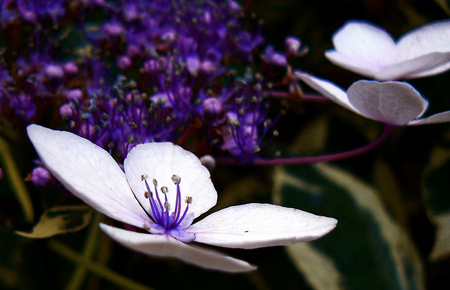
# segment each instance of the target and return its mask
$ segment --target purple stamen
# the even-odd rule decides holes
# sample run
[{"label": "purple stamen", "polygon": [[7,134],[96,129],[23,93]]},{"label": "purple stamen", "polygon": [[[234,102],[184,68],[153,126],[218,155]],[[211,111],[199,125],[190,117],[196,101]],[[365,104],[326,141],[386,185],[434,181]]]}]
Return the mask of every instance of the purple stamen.
[{"label": "purple stamen", "polygon": [[156,204],[156,201],[154,200],[152,191],[150,189],[146,179],[148,178],[142,174],[142,179],[145,183],[147,190],[145,194],[146,194],[146,198],[148,196],[150,203],[152,211],[152,215],[151,215],[155,222],[157,222],[162,219],[161,218],[160,212]]},{"label": "purple stamen", "polygon": [[174,224],[172,228],[175,228],[182,222],[185,217],[187,213],[189,208],[189,204],[192,202],[192,198],[191,197],[187,197],[185,201],[187,205],[186,204],[186,208],[181,218]]},{"label": "purple stamen", "polygon": [[161,186],[161,192],[164,194],[165,198],[163,214],[164,214],[163,225],[166,229],[167,229],[171,228],[169,226],[170,221],[169,216],[170,205],[168,201],[167,195],[168,191],[167,187],[163,186],[162,188]]},{"label": "purple stamen", "polygon": [[186,204],[186,207],[182,215],[181,212],[181,190],[179,185],[181,181],[180,177],[176,175],[172,175],[172,180],[177,186],[177,191],[175,203],[175,208],[170,215],[170,204],[167,196],[169,192],[168,188],[165,186],[161,187],[161,193],[165,195],[164,204],[161,200],[157,188],[157,181],[153,179],[155,194],[151,191],[147,181],[148,175],[142,175],[141,178],[144,182],[147,190],[145,193],[145,197],[149,199],[151,210],[152,211],[149,215],[153,221],[164,229],[161,232],[161,234],[173,229],[176,229],[182,222],[186,216],[189,210],[189,204],[192,203],[192,197],[188,196],[185,200]]},{"label": "purple stamen", "polygon": [[172,180],[177,186],[177,192],[176,203],[174,213],[174,220],[172,224],[171,223],[171,227],[177,227],[173,225],[178,221],[181,209],[181,193],[179,183],[181,182],[181,178],[175,175],[172,176]]},{"label": "purple stamen", "polygon": [[160,219],[160,213],[155,203],[155,201],[153,197],[153,193],[151,191],[147,191],[146,193],[149,198],[150,202],[150,204],[152,211],[152,217],[155,221]]},{"label": "purple stamen", "polygon": [[[157,182],[154,178],[153,181],[154,186],[155,190],[155,193],[159,206],[160,211],[158,210],[159,215],[157,223],[159,223],[163,222],[163,216],[162,216],[164,213],[164,208],[162,203],[159,197],[158,191],[157,188]],[[164,222],[162,225],[164,226]]]}]

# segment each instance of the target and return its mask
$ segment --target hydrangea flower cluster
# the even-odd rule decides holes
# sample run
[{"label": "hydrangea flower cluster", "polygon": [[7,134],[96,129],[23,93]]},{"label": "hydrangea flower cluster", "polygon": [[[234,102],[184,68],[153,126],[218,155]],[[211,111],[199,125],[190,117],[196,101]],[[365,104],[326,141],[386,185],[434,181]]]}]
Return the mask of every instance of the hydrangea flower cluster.
[{"label": "hydrangea flower cluster", "polygon": [[0,66],[0,114],[16,123],[27,123],[41,118],[42,114],[49,105],[58,103],[64,88],[69,86],[72,79],[70,71],[74,63],[59,58],[61,47],[57,40],[62,39],[64,33],[68,32],[58,26],[66,12],[64,1],[2,1],[0,13],[0,37],[1,41]]},{"label": "hydrangea flower cluster", "polygon": [[7,26],[17,22],[23,21],[32,24],[42,23],[50,20],[53,24],[57,24],[60,18],[64,16],[66,12],[64,1],[60,0],[40,1],[42,0],[20,1],[6,0],[1,2],[0,7],[0,26]]},{"label": "hydrangea flower cluster", "polygon": [[259,145],[273,123],[268,117],[269,99],[263,92],[261,80],[249,72],[246,78],[237,78],[229,73],[229,80],[233,85],[223,87],[217,94],[211,90],[194,93],[195,87],[182,86],[186,79],[181,77],[176,73],[172,73],[173,81],[168,89],[163,88],[150,95],[142,92],[134,81],[129,81],[123,76],[119,76],[113,86],[95,90],[87,90],[88,100],[83,99],[83,93],[79,88],[68,91],[67,98],[71,100],[60,107],[60,113],[72,131],[109,150],[122,160],[135,145],[155,141],[186,142],[199,153],[208,154],[214,153],[219,155],[225,150],[242,162],[250,162],[261,150]]},{"label": "hydrangea flower cluster", "polygon": [[[251,29],[245,30],[243,8],[236,1],[197,1],[195,6],[181,1],[126,1],[113,4],[101,1],[76,1],[71,5],[61,0],[42,5],[39,1],[24,4],[20,1],[8,1],[10,5],[3,4],[4,32],[19,22],[31,31],[26,41],[31,45],[29,49],[18,48],[16,44],[6,42],[2,71],[0,101],[2,114],[26,123],[37,122],[42,111],[51,104],[60,106],[59,111],[71,131],[100,145],[122,160],[136,144],[152,141],[170,141],[188,145],[199,154],[229,155],[241,163],[250,163],[264,151],[263,139],[275,123],[268,115],[270,99],[268,95],[273,80],[281,75],[288,65],[287,58],[301,54],[300,43],[296,38],[290,37],[284,53],[276,52],[270,45],[261,55],[261,74],[253,63],[257,49],[263,42],[256,20],[247,21]],[[73,20],[76,25],[61,29],[64,14]],[[60,57],[61,49],[73,57],[69,61]],[[57,40],[43,39],[44,35],[52,35]],[[11,52],[17,49],[22,51],[17,57]],[[96,16],[100,10],[105,16]],[[26,11],[34,11],[32,16]],[[274,120],[279,115],[275,111]],[[34,5],[41,9],[33,10]]]}]

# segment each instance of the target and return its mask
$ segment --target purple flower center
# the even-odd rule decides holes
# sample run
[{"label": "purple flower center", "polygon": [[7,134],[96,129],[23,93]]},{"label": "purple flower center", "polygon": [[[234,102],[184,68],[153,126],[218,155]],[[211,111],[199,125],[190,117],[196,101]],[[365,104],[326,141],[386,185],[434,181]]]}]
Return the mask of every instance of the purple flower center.
[{"label": "purple flower center", "polygon": [[182,206],[180,185],[181,179],[178,175],[172,175],[172,180],[177,187],[176,199],[173,211],[171,211],[171,205],[168,200],[169,189],[165,186],[162,186],[158,192],[158,183],[156,179],[153,179],[154,190],[152,191],[147,181],[148,177],[147,175],[142,175],[141,178],[145,183],[147,190],[145,193],[145,197],[149,199],[150,207],[148,214],[151,219],[144,224],[146,230],[153,234],[168,234],[177,239],[183,242],[190,242],[194,240],[196,235],[183,231],[190,226],[194,218],[194,214],[189,212],[189,206],[192,202],[192,196],[187,196],[184,201],[186,205],[183,211]]}]

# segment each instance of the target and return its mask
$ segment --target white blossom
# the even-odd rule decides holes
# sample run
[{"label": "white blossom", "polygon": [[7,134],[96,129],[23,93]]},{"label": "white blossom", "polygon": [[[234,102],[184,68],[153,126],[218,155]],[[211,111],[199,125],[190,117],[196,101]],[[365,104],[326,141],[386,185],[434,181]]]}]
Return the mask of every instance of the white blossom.
[{"label": "white blossom", "polygon": [[450,111],[447,111],[423,118],[421,118],[427,109],[428,105],[428,101],[412,86],[406,82],[392,81],[383,82],[375,81],[361,80],[354,83],[345,92],[343,89],[331,82],[302,72],[296,72],[296,76],[317,91],[326,97],[348,109],[367,118],[388,124],[400,126],[429,124],[446,122],[450,121]]},{"label": "white blossom", "polygon": [[440,21],[423,25],[405,34],[396,41],[390,34],[381,28],[368,22],[352,20],[343,25],[332,37],[334,49],[325,51],[325,56],[333,63],[359,74],[381,81],[408,79],[434,75],[450,69],[450,21]]},{"label": "white blossom", "polygon": [[75,195],[97,210],[116,220],[143,229],[139,232],[121,229],[104,224],[100,224],[101,229],[109,236],[123,245],[151,256],[176,258],[191,264],[206,268],[230,272],[242,272],[254,270],[256,267],[246,262],[200,246],[204,244],[230,248],[243,248],[247,249],[279,245],[286,245],[316,239],[330,232],[336,225],[336,219],[311,214],[300,210],[273,205],[252,203],[225,208],[214,213],[191,225],[192,221],[215,205],[217,200],[217,193],[211,180],[209,172],[195,155],[170,142],[140,144],[131,150],[124,162],[124,171],[106,151],[89,141],[69,132],[51,130],[37,125],[29,125],[28,135],[45,165],[62,184]]}]

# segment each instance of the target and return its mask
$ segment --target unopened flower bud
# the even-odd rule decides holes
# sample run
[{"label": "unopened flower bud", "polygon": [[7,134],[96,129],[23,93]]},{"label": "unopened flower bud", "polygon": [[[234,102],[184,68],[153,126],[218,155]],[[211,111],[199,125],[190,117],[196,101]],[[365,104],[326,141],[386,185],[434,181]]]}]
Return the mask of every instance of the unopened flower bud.
[{"label": "unopened flower bud", "polygon": [[285,39],[285,47],[284,52],[287,57],[292,57],[298,55],[299,51],[301,47],[301,41],[296,37],[290,36]]},{"label": "unopened flower bud", "polygon": [[37,167],[33,169],[31,173],[30,179],[34,185],[39,186],[45,186],[49,185],[53,178],[50,172],[46,169],[42,167]]},{"label": "unopened flower bud", "polygon": [[126,54],[130,57],[132,58],[136,58],[140,56],[141,52],[141,50],[139,46],[135,45],[130,45],[127,47],[127,51]]},{"label": "unopened flower bud", "polygon": [[71,104],[66,103],[62,105],[61,105],[59,109],[60,116],[65,117],[72,117],[73,115],[73,110],[70,105]]},{"label": "unopened flower bud", "polygon": [[66,96],[67,100],[71,101],[76,99],[77,100],[79,101],[82,100],[83,96],[83,94],[82,90],[78,88],[75,88],[68,91],[67,90]]},{"label": "unopened flower bud", "polygon": [[216,161],[215,161],[214,157],[208,154],[209,155],[204,155],[200,157],[200,160],[202,164],[203,165],[211,172],[213,171],[216,165]]},{"label": "unopened flower bud", "polygon": [[72,77],[74,76],[79,72],[79,68],[78,67],[75,63],[70,61],[65,64],[63,68],[65,75],[70,76],[68,77]]},{"label": "unopened flower bud", "polygon": [[220,101],[216,98],[212,97],[204,100],[202,104],[203,110],[205,117],[209,118],[213,118],[218,116],[222,111],[222,105]]},{"label": "unopened flower bud", "polygon": [[132,62],[129,56],[121,56],[117,61],[117,66],[122,70],[126,70],[130,68],[132,64]]},{"label": "unopened flower bud", "polygon": [[35,12],[29,11],[25,11],[27,12],[24,12],[22,16],[24,20],[32,24],[36,23],[37,19],[37,16]]},{"label": "unopened flower bud", "polygon": [[45,69],[44,73],[46,77],[50,80],[58,80],[63,78],[64,76],[64,72],[60,65],[48,65]]}]

